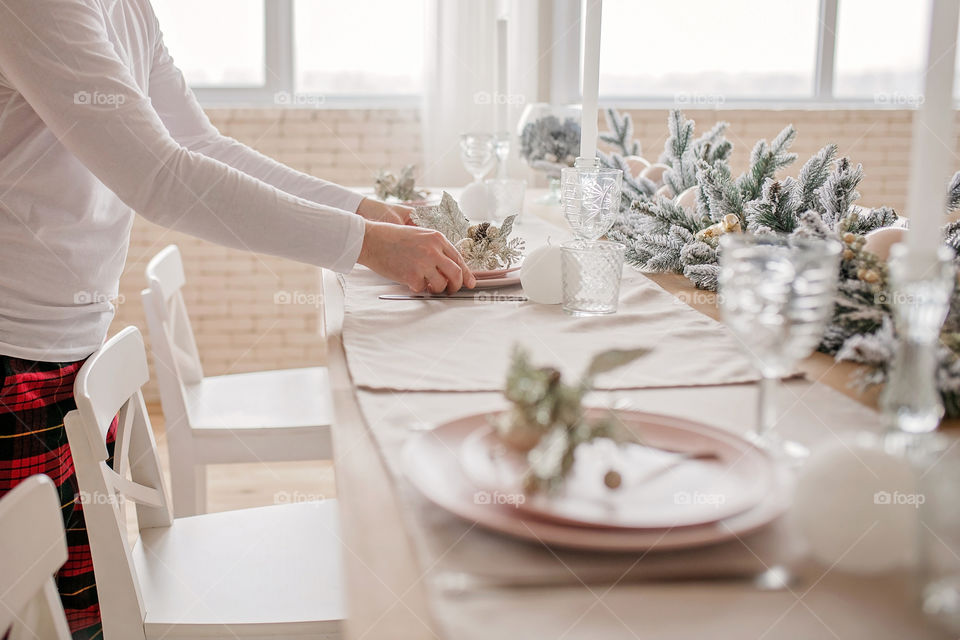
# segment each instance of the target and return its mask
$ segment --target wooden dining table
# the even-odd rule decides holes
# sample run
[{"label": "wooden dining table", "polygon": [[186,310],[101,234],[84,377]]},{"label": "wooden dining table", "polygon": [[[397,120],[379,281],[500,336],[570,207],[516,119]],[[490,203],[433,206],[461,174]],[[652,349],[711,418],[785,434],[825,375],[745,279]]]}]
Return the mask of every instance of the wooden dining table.
[{"label": "wooden dining table", "polygon": [[[444,391],[396,392],[358,388],[350,371],[344,337],[344,280],[335,274],[323,272],[323,325],[335,412],[333,434],[347,607],[346,636],[355,640],[425,638],[892,638],[951,638],[923,618],[919,610],[916,581],[908,571],[858,576],[804,558],[791,566],[798,580],[786,589],[764,591],[744,578],[689,580],[613,580],[597,583],[573,579],[521,586],[469,580],[461,588],[451,588],[442,569],[447,551],[425,553],[421,533],[432,527],[454,528],[457,553],[475,545],[497,563],[501,546],[514,559],[528,553],[563,565],[568,557],[537,543],[519,542],[470,526],[425,500],[408,483],[397,460],[403,440],[421,434],[424,424],[412,428],[397,424],[424,412],[438,423],[464,413],[460,403],[495,395]],[[853,384],[858,367],[816,352],[801,364],[802,376],[784,382],[789,401],[780,420],[795,425],[790,434],[809,441],[856,430],[880,432],[884,423],[876,410],[877,390],[863,391]],[[736,430],[752,423],[756,391],[751,383],[711,387],[648,389],[606,395],[610,401],[625,397],[651,411],[674,414]],[[647,274],[649,279],[699,312],[718,319],[714,294],[697,290],[678,274]],[[557,206],[531,205],[523,215],[562,225]],[[591,554],[581,553],[576,559],[590,565]],[[644,554],[637,553],[637,563],[648,561]],[[528,193],[528,202],[542,194]]]}]

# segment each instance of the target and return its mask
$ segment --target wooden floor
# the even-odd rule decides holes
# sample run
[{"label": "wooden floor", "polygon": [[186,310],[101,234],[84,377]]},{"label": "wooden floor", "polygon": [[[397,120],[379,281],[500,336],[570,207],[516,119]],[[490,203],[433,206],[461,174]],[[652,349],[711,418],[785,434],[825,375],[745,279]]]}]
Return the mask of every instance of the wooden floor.
[{"label": "wooden floor", "polygon": [[[318,500],[335,497],[335,489],[333,465],[330,461],[295,462],[222,465],[208,466],[208,512],[214,512],[308,500]],[[169,490],[169,461],[164,428],[163,414],[159,404],[149,404],[147,408],[151,419],[167,484]],[[132,537],[137,533],[135,518],[131,517],[133,510],[128,508],[128,529]]]}]

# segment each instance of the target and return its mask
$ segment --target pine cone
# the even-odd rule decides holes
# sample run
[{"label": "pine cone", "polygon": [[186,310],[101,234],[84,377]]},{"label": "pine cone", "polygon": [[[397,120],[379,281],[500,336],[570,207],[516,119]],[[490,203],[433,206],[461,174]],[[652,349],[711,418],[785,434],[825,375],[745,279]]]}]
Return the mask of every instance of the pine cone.
[{"label": "pine cone", "polygon": [[490,222],[483,222],[479,224],[472,226],[469,231],[470,236],[476,241],[478,242],[484,239],[490,226]]}]

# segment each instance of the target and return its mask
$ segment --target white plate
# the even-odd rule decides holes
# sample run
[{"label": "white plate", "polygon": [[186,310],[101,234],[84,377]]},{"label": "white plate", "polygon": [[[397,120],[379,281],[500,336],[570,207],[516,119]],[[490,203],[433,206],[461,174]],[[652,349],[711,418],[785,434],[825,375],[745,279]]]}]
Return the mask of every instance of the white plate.
[{"label": "white plate", "polygon": [[[719,521],[756,506],[763,499],[773,472],[773,461],[766,453],[744,440],[728,432],[701,425],[681,424],[660,419],[646,420],[627,415],[626,424],[648,444],[673,451],[715,453],[716,459],[685,459],[679,454],[633,444],[616,445],[608,440],[587,443],[577,448],[573,467],[562,485],[553,491],[530,494],[518,508],[531,514],[564,523],[597,527],[642,528],[664,528],[696,525]],[[491,426],[480,427],[467,437],[459,451],[465,475],[479,487],[503,493],[520,493],[528,466],[526,454],[504,447]],[[604,473],[615,469],[622,478],[621,486],[613,490],[604,485]]]},{"label": "white plate", "polygon": [[521,268],[521,264],[513,267],[493,270],[480,270],[471,272],[478,279],[483,279],[496,278],[505,276],[509,273],[515,272]]},{"label": "white plate", "polygon": [[[524,496],[515,494],[500,494],[477,487],[464,473],[458,453],[465,439],[478,428],[487,424],[489,414],[479,414],[446,423],[430,431],[419,434],[408,441],[403,452],[404,474],[431,501],[454,514],[488,529],[519,538],[558,547],[608,551],[632,552],[686,548],[715,544],[750,533],[767,525],[780,516],[787,508],[792,489],[792,477],[787,469],[777,468],[767,487],[766,495],[757,506],[737,515],[710,524],[664,529],[597,528],[567,525],[542,519],[520,510],[513,506]],[[676,424],[697,424],[679,418],[636,412],[620,412],[626,417],[648,421],[663,421]]]}]

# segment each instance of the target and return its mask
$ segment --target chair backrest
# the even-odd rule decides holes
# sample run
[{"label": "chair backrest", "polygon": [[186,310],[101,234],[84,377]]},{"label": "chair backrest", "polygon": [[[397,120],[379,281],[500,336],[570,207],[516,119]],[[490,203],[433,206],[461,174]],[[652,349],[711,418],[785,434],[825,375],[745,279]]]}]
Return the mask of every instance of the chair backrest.
[{"label": "chair backrest", "polygon": [[52,481],[46,475],[35,475],[23,481],[0,501],[0,637],[9,629],[9,640],[22,640],[28,638],[40,638],[58,640],[69,640],[71,635],[53,576],[67,559],[67,549],[59,499]]},{"label": "chair backrest", "polygon": [[[172,519],[152,429],[140,389],[148,381],[148,369],[142,336],[136,327],[127,327],[109,340],[83,364],[76,377],[74,391],[77,408],[65,416],[65,426],[74,462],[97,581],[105,638],[143,639],[144,606],[128,540],[122,506],[124,500],[135,502],[139,529],[170,526]],[[118,419],[113,467],[107,464],[106,433],[115,415]]]},{"label": "chair backrest", "polygon": [[175,375],[178,380],[187,384],[199,382],[204,376],[195,339],[183,299],[182,290],[185,280],[181,255],[176,245],[169,245],[152,258],[146,269],[148,288],[142,292],[149,329],[158,363],[157,377]]}]

